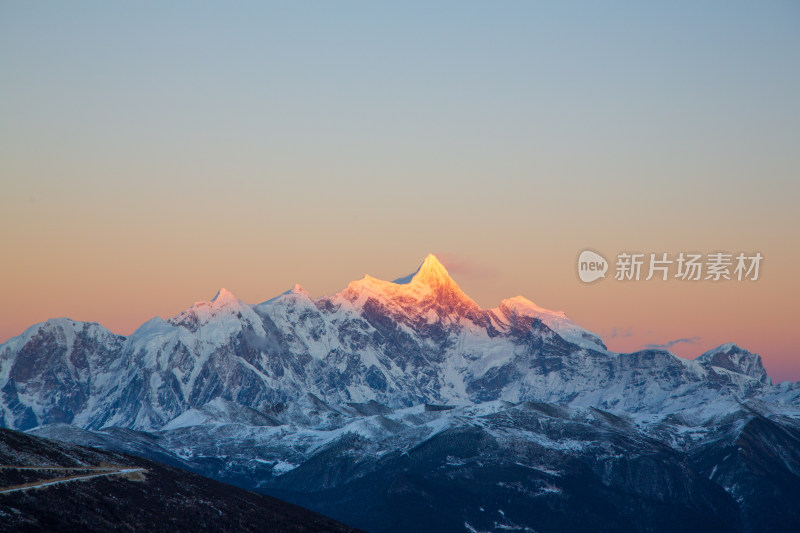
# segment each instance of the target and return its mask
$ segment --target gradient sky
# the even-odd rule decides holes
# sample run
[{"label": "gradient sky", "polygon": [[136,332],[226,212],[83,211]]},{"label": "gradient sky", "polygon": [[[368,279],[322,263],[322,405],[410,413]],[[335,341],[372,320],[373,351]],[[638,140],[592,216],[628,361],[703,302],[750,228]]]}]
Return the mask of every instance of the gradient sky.
[{"label": "gradient sky", "polygon": [[[462,288],[486,308],[520,293],[544,307],[565,310],[576,322],[603,335],[611,349],[627,351],[682,339],[671,351],[689,358],[728,340],[761,354],[773,380],[800,379],[800,351],[796,337],[800,296],[800,2],[724,2],[218,2],[0,2],[0,342],[49,317],[63,316],[98,322],[123,335],[154,315],[169,316],[225,287],[250,304],[264,301],[300,282],[313,296],[334,293],[366,273],[389,280],[412,272],[429,252],[438,254]],[[576,275],[576,255],[587,247],[613,258],[617,252],[760,251],[765,258],[758,282],[580,282]]]}]

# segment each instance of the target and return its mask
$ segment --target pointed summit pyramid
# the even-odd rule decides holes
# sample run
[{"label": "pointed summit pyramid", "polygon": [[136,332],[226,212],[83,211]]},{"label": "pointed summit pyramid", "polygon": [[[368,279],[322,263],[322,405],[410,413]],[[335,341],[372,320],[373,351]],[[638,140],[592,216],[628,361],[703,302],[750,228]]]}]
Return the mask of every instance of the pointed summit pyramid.
[{"label": "pointed summit pyramid", "polygon": [[412,274],[394,281],[395,284],[403,285],[407,285],[410,290],[415,290],[422,293],[429,292],[433,292],[440,295],[447,294],[455,296],[459,299],[467,301],[471,304],[477,305],[463,292],[455,281],[450,276],[446,269],[434,254],[429,254],[417,270]]},{"label": "pointed summit pyramid", "polygon": [[481,310],[479,306],[461,290],[438,259],[433,254],[429,254],[413,274],[390,281],[381,280],[368,275],[361,279],[350,283],[346,289],[336,295],[351,302],[366,302],[370,297],[390,307],[402,308],[402,314],[415,317],[431,311],[440,316],[448,316],[451,321],[459,317],[477,317]]},{"label": "pointed summit pyramid", "polygon": [[433,254],[429,254],[417,270],[412,274],[394,281],[395,284],[405,284],[423,286],[427,286],[432,288],[457,286],[445,268],[437,258]]},{"label": "pointed summit pyramid", "polygon": [[411,275],[395,280],[393,284],[407,287],[408,291],[422,298],[433,298],[440,313],[470,314],[481,309],[469,296],[465,294],[451,277],[446,269],[434,254],[429,254],[417,270]]},{"label": "pointed summit pyramid", "polygon": [[456,285],[445,268],[437,258],[433,254],[429,254],[411,280],[411,284],[423,284],[434,287]]},{"label": "pointed summit pyramid", "polygon": [[236,298],[231,292],[224,288],[220,288],[210,303],[220,305],[227,303],[237,302]]}]

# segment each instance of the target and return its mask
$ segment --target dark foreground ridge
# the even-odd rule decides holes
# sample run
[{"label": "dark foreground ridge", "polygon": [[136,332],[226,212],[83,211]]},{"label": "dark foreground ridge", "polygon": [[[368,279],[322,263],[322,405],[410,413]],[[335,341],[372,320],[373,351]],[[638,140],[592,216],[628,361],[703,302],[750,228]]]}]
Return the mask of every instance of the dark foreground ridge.
[{"label": "dark foreground ridge", "polygon": [[[0,428],[0,466],[47,468],[0,468],[0,531],[94,532],[125,531],[176,532],[182,531],[281,532],[348,532],[356,530],[318,514],[267,496],[257,494],[194,474],[131,455],[60,443],[10,430]],[[86,476],[88,471],[97,477],[73,480],[61,483],[4,493],[3,489],[76,476]],[[99,476],[95,474],[122,470],[135,470],[135,472]]]}]

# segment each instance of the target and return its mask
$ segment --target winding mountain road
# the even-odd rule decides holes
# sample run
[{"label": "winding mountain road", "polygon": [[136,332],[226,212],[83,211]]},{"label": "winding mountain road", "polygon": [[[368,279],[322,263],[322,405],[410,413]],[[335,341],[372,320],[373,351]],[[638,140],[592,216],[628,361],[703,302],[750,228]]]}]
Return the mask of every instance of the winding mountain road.
[{"label": "winding mountain road", "polygon": [[8,493],[46,487],[69,482],[107,476],[130,474],[140,472],[146,472],[145,468],[119,467],[67,467],[45,466],[41,467],[37,466],[33,467],[27,466],[11,466],[3,465],[0,469],[33,470],[66,471],[91,471],[92,473],[55,478],[12,486],[0,488],[0,494]]}]

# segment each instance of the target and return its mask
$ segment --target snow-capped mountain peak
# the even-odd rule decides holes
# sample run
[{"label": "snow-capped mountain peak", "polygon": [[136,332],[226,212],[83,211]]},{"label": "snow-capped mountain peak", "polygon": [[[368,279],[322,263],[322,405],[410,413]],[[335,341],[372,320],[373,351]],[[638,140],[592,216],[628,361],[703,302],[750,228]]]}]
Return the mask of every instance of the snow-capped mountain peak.
[{"label": "snow-capped mountain peak", "polygon": [[299,284],[295,284],[295,286],[289,291],[294,294],[299,294],[307,296],[309,296],[309,293]]},{"label": "snow-capped mountain peak", "polygon": [[208,301],[201,301],[197,302],[188,309],[167,320],[167,322],[173,325],[180,325],[192,330],[209,323],[212,320],[218,317],[236,316],[253,313],[250,307],[236,298],[231,292],[224,288],[220,288],[212,300]]},{"label": "snow-capped mountain peak", "polygon": [[346,289],[335,296],[334,300],[345,300],[358,307],[362,306],[370,299],[377,301],[388,308],[396,311],[407,317],[415,317],[426,316],[431,319],[435,317],[445,318],[450,322],[458,321],[460,317],[474,317],[482,312],[478,304],[462,291],[436,257],[430,253],[425,259],[419,268],[411,275],[391,281],[381,280],[368,275],[361,279],[350,283]]},{"label": "snow-capped mountain peak", "polygon": [[554,311],[540,307],[530,300],[520,295],[503,300],[500,305],[514,310],[516,313],[528,316],[539,317],[544,315],[561,318],[567,318],[565,311]]},{"label": "snow-capped mountain peak", "polygon": [[772,384],[764,368],[761,358],[758,354],[749,352],[733,343],[727,343],[706,352],[697,358],[696,361],[702,363],[752,377],[766,384]]},{"label": "snow-capped mountain peak", "polygon": [[235,303],[239,301],[236,298],[231,292],[224,288],[220,288],[210,303],[220,306]]},{"label": "snow-capped mountain peak", "polygon": [[528,299],[522,296],[518,296],[501,301],[499,307],[492,310],[496,316],[501,317],[507,321],[513,321],[516,316],[525,316],[539,319],[547,326],[566,340],[582,347],[597,350],[603,350],[607,349],[599,336],[582,328],[567,317],[563,311],[554,311],[540,307]]},{"label": "snow-capped mountain peak", "polygon": [[441,263],[433,254],[429,254],[425,259],[416,272],[410,277],[409,284],[424,285],[432,288],[443,287],[448,287],[456,285],[445,268]]}]

